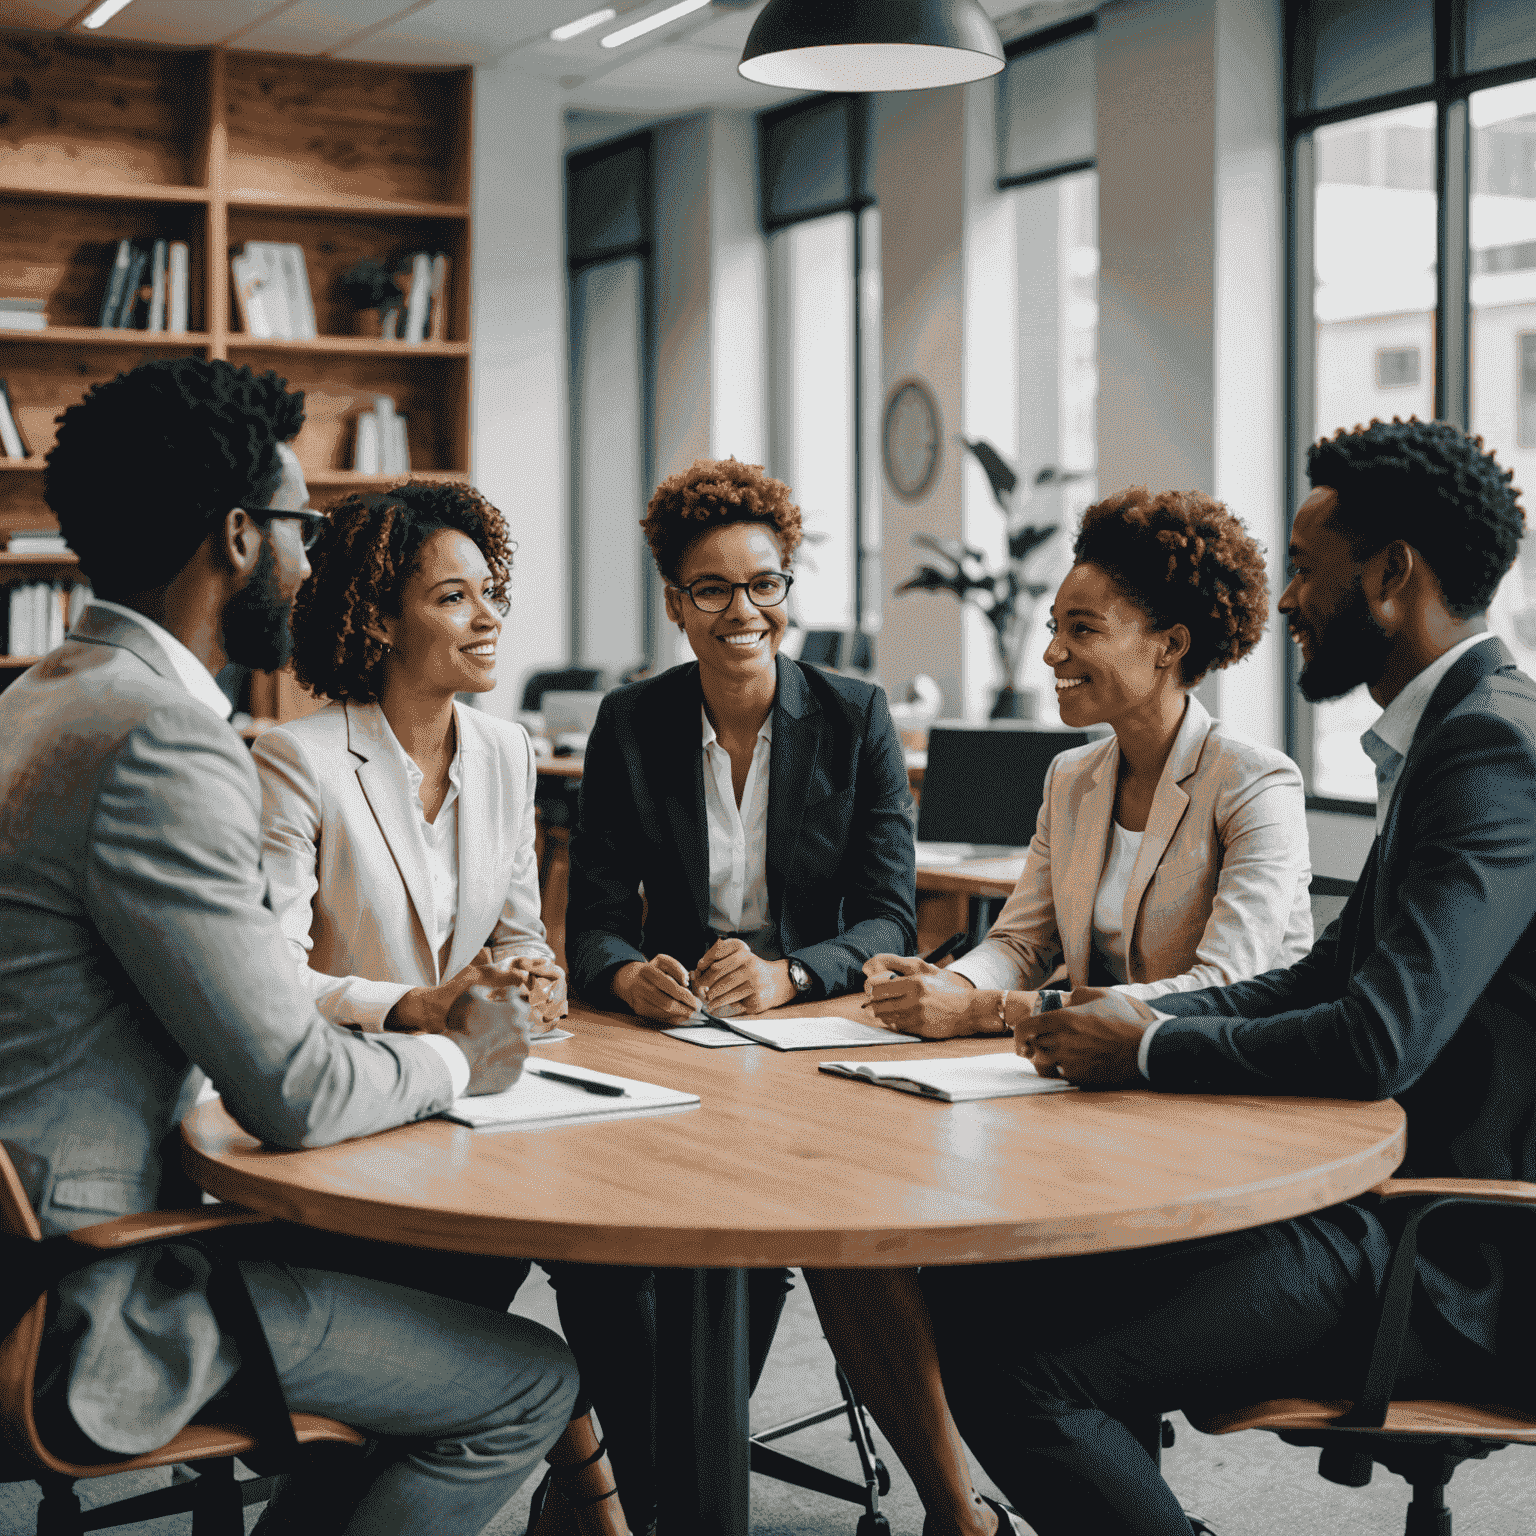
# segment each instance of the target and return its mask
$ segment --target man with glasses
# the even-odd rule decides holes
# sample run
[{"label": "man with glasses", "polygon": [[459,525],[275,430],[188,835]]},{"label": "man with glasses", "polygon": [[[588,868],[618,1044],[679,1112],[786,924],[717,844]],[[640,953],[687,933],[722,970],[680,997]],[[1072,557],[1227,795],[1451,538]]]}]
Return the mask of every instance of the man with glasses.
[{"label": "man with glasses", "polygon": [[[303,550],[319,528],[291,442],[304,421],[303,398],[277,378],[212,360],[151,361],[93,390],[62,415],[44,490],[97,595],[68,640],[0,695],[0,1133],[47,1236],[200,1197],[179,1172],[177,1127],[209,1077],[246,1130],[279,1147],[320,1146],[436,1114],[462,1092],[495,1092],[513,1082],[527,1048],[516,999],[500,1009],[466,995],[441,1036],[350,1035],[317,1015],[267,900],[258,860],[261,790],[213,675],[228,661],[269,670],[285,662],[292,600],[310,570]],[[381,1438],[375,1454],[273,1501],[262,1528],[364,1534],[479,1530],[509,1498],[564,1428],[575,1393],[575,1367],[557,1337],[531,1322],[310,1263],[309,1234],[258,1227],[245,1232],[237,1265],[267,1339],[289,1409],[331,1415]],[[208,1258],[172,1242],[110,1257],[59,1282],[42,1358],[36,1404],[45,1444],[70,1461],[99,1463],[159,1448],[200,1412],[239,1421],[246,1359],[209,1304]]]}]

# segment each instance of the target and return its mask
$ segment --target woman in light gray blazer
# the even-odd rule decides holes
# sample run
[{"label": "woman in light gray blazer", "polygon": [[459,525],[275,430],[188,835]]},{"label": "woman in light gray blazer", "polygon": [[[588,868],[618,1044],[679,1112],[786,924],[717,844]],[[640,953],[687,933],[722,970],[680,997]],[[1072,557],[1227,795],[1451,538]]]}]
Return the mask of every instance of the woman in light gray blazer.
[{"label": "woman in light gray blazer", "polygon": [[[1055,597],[1046,660],[1055,673],[1061,719],[1074,727],[1107,723],[1113,735],[1060,755],[1052,764],[1025,869],[997,924],[978,948],[945,970],[910,957],[878,955],[865,965],[871,1010],[884,1024],[931,1038],[1028,1030],[1029,1017],[1061,999],[1045,985],[1061,965],[1065,988],[1122,987],[1140,997],[1231,983],[1298,961],[1312,946],[1308,847],[1301,776],[1290,758],[1226,734],[1190,691],[1205,674],[1240,660],[1257,642],[1267,619],[1268,595],[1263,557],[1236,517],[1201,492],[1150,494],[1141,486],[1099,502],[1085,513],[1074,547],[1075,563]],[[806,1272],[829,1342],[916,1482],[927,1510],[929,1535],[987,1536],[1008,1518],[976,1496],[944,1398],[929,1320],[914,1270]]]},{"label": "woman in light gray blazer", "polygon": [[[544,938],[534,853],[535,758],[525,729],[460,705],[456,696],[493,688],[511,549],[501,514],[467,485],[410,483],[377,494],[349,496],[337,505],[310,556],[312,573],[295,602],[293,622],[295,674],[329,703],[316,713],[263,733],[252,751],[263,788],[263,861],[271,903],[286,936],[304,963],[318,1010],[333,1023],[368,1030],[439,1031],[453,1001],[492,965],[511,966],[528,996],[537,1029],[566,1014],[565,981]],[[555,1492],[539,1501],[553,1523],[577,1503],[583,1536],[623,1536],[625,1525],[610,1472],[583,1401],[549,1459]],[[456,1255],[451,1265],[409,1250],[387,1249],[374,1254],[380,1275],[504,1311],[529,1269],[526,1261]],[[645,1304],[618,1284],[627,1271],[616,1273],[593,1306],[579,1277],[561,1288],[562,1323],[577,1355],[605,1356],[629,1309]]]}]

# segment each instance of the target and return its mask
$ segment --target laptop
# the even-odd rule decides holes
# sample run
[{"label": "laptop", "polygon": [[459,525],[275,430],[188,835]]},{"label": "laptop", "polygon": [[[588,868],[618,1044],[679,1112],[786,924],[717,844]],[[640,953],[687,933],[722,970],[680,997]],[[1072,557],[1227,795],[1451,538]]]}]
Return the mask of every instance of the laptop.
[{"label": "laptop", "polygon": [[601,691],[549,690],[542,695],[540,710],[545,724],[545,731],[556,750],[579,754],[585,749],[586,739],[594,724],[604,695]]},{"label": "laptop", "polygon": [[1027,846],[1033,837],[1049,765],[1057,753],[1084,745],[1099,733],[1015,722],[995,722],[986,726],[936,725],[929,732],[927,758],[918,810],[917,861],[931,865],[976,858],[1008,856]]}]

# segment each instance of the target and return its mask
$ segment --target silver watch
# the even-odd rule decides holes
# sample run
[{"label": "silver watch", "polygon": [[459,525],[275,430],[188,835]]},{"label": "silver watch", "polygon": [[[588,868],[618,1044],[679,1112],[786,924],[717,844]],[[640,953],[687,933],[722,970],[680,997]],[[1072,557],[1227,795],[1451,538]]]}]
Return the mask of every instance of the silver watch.
[{"label": "silver watch", "polygon": [[806,967],[797,959],[790,957],[787,961],[788,973],[798,995],[802,995],[810,991],[812,984],[812,978]]}]

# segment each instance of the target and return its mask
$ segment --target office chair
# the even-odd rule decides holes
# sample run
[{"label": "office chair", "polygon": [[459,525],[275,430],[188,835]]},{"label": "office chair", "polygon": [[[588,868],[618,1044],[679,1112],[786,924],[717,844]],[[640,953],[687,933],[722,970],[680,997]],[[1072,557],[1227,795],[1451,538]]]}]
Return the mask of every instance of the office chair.
[{"label": "office chair", "polygon": [[[890,1491],[890,1475],[878,1453],[867,1416],[840,1364],[833,1362],[841,1397],[837,1403],[752,1434],[749,1440],[750,1471],[863,1507],[856,1528],[856,1536],[889,1536],[890,1524],[879,1508],[879,1498]],[[769,1443],[840,1416],[847,1415],[849,1434],[860,1463],[862,1482],[853,1482],[772,1449]]]},{"label": "office chair", "polygon": [[[208,1294],[221,1324],[241,1345],[241,1412],[249,1425],[191,1423],[158,1450],[106,1463],[75,1463],[54,1454],[43,1442],[34,1415],[35,1374],[52,1282],[95,1260],[136,1247],[173,1240],[201,1245],[205,1236],[229,1227],[264,1224],[268,1218],[223,1205],[125,1215],[46,1240],[9,1156],[0,1145],[0,1330],[0,1481],[36,1481],[44,1491],[37,1517],[37,1536],[67,1536],[192,1511],[194,1536],[243,1536],[243,1506],[267,1500],[276,1489],[275,1475],[236,1482],[233,1459],[260,1453],[264,1462],[280,1469],[290,1464],[297,1447],[324,1442],[362,1447],[365,1436],[349,1426],[318,1415],[287,1412],[266,1341],[233,1257],[210,1245],[202,1247],[212,1263]],[[73,1487],[77,1481],[184,1464],[197,1465],[198,1475],[163,1488],[83,1512]]]},{"label": "office chair", "polygon": [[1414,1289],[1419,1227],[1442,1210],[1462,1206],[1515,1206],[1536,1217],[1536,1184],[1518,1181],[1425,1178],[1387,1180],[1372,1191],[1386,1201],[1416,1201],[1394,1246],[1369,1363],[1361,1391],[1355,1401],[1282,1399],[1233,1408],[1186,1412],[1191,1424],[1208,1434],[1224,1434],[1250,1428],[1270,1430],[1292,1445],[1320,1447],[1319,1475],[1345,1486],[1365,1487],[1377,1462],[1403,1477],[1414,1491],[1406,1515],[1405,1536],[1451,1536],[1452,1517],[1444,1502],[1445,1489],[1458,1464],[1513,1444],[1536,1444],[1536,1414],[1488,1404],[1440,1400],[1392,1400],[1392,1390],[1400,1362]]}]

